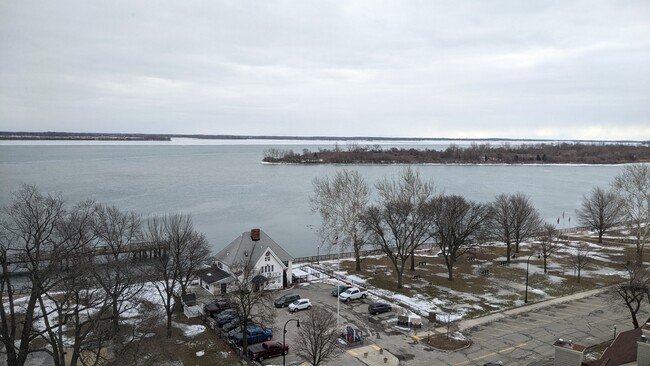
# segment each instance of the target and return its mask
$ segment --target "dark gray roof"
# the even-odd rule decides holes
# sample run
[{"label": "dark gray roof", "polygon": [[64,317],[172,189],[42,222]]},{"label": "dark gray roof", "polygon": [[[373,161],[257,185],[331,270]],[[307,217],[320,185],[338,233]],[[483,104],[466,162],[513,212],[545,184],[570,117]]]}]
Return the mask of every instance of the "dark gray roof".
[{"label": "dark gray roof", "polygon": [[293,261],[294,258],[290,255],[263,231],[260,229],[260,241],[253,241],[251,238],[251,231],[243,232],[239,237],[234,240],[216,255],[216,259],[230,267],[234,264],[243,263],[250,260],[254,265],[269,248],[283,262]]},{"label": "dark gray roof", "polygon": [[195,274],[202,279],[202,281],[206,283],[211,284],[229,277],[231,275],[216,266],[212,266],[207,268],[195,271]]}]

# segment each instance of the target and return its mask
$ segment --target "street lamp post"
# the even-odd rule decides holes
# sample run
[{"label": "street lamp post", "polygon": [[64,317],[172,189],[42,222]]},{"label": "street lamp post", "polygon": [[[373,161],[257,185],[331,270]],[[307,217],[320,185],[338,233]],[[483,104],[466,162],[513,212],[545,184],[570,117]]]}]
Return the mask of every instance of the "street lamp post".
[{"label": "street lamp post", "polygon": [[526,275],[526,281],[525,298],[525,302],[527,305],[528,301],[528,290],[529,272],[529,264],[530,258],[536,253],[532,253],[534,254],[529,255],[527,260]]},{"label": "street lamp post", "polygon": [[283,358],[283,366],[286,365],[285,357],[286,351],[284,351],[284,347],[286,343],[285,341],[285,337],[287,332],[286,327],[288,323],[292,321],[296,321],[297,323],[297,327],[300,327],[300,324],[299,319],[290,319],[286,321],[283,328],[283,340],[282,344],[283,350],[282,354]]}]

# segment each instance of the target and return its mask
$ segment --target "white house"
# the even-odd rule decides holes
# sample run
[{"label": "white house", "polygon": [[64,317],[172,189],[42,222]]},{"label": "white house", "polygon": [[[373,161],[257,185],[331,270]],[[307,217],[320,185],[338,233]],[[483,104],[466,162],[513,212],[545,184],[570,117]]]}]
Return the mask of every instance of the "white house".
[{"label": "white house", "polygon": [[217,267],[231,273],[231,267],[246,263],[252,263],[258,274],[267,277],[266,289],[279,289],[290,286],[292,282],[292,271],[293,257],[288,254],[285,250],[260,229],[253,229],[249,232],[244,232],[216,255]]}]

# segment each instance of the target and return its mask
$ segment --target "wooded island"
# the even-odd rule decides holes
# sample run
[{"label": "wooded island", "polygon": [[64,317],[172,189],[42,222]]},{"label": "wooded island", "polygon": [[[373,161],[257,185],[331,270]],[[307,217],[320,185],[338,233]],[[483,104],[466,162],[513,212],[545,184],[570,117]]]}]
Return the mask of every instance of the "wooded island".
[{"label": "wooded island", "polygon": [[264,152],[263,162],[272,163],[317,164],[462,164],[616,164],[650,162],[650,145],[644,144],[600,143],[563,143],[546,143],[513,145],[506,143],[497,146],[489,144],[472,144],[466,147],[460,147],[453,144],[444,150],[405,148],[383,148],[379,145],[362,145],[351,143],[343,147],[336,145],[334,149],[320,149],[314,152],[304,148],[300,154],[291,150],[269,149]]}]

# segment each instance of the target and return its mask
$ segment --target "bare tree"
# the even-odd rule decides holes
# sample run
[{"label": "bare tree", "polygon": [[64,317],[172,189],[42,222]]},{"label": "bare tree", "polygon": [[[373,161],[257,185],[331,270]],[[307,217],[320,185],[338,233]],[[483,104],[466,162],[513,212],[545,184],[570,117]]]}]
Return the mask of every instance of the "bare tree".
[{"label": "bare tree", "polygon": [[330,360],[337,354],[337,346],[336,348],[338,333],[336,317],[324,308],[315,305],[309,312],[307,319],[301,321],[298,333],[301,341],[295,347],[298,353],[303,354],[313,366],[317,366]]},{"label": "bare tree", "polygon": [[113,315],[112,322],[114,331],[118,331],[120,314],[137,307],[137,302],[133,301],[143,287],[144,283],[141,273],[133,265],[126,250],[137,240],[141,238],[141,218],[133,212],[123,212],[114,206],[106,206],[98,204],[96,208],[95,232],[98,238],[97,247],[106,255],[101,257],[106,262],[95,267],[93,274],[98,285],[108,294]]},{"label": "bare tree", "polygon": [[522,242],[534,237],[538,231],[542,223],[539,213],[532,203],[529,197],[522,193],[517,193],[511,196],[511,203],[513,210],[513,215],[515,251],[517,254],[519,251],[519,244]]},{"label": "bare tree", "polygon": [[479,244],[483,239],[488,209],[485,205],[470,201],[461,196],[455,195],[442,195],[433,199],[433,213],[434,223],[432,227],[432,235],[441,251],[444,258],[448,271],[448,279],[453,281],[453,267],[459,257],[471,248]]},{"label": "bare tree", "polygon": [[598,232],[598,242],[602,244],[602,237],[605,232],[620,223],[621,219],[621,202],[613,191],[607,191],[600,187],[594,187],[588,195],[583,195],[581,209],[576,212],[580,225],[588,227]]},{"label": "bare tree", "polygon": [[180,289],[181,282],[186,272],[195,270],[197,263],[191,260],[191,251],[195,249],[194,242],[200,234],[194,230],[191,216],[180,214],[173,214],[150,218],[147,223],[147,237],[149,242],[157,244],[167,252],[155,258],[151,267],[151,278],[162,300],[166,315],[167,338],[172,338],[172,317],[176,300],[176,291]]},{"label": "bare tree", "polygon": [[418,173],[410,167],[402,171],[397,181],[389,181],[386,177],[376,185],[379,197],[379,203],[369,207],[362,218],[363,224],[376,245],[387,255],[396,270],[397,276],[397,288],[402,288],[404,267],[409,257],[431,237],[431,227],[433,223],[432,206],[433,184],[422,180]]},{"label": "bare tree", "polygon": [[490,213],[492,233],[492,237],[496,240],[503,241],[506,245],[506,250],[507,262],[510,262],[512,251],[512,245],[514,244],[516,254],[519,250],[519,244],[527,239],[534,237],[541,224],[540,216],[538,212],[532,204],[529,197],[522,193],[504,194],[498,195],[490,206]]},{"label": "bare tree", "polygon": [[490,205],[490,214],[489,212],[490,222],[489,227],[492,227],[492,237],[496,240],[504,242],[506,245],[506,260],[510,262],[512,244],[514,240],[512,210],[510,203],[509,196],[505,194],[499,194]]},{"label": "bare tree", "polygon": [[368,185],[358,171],[338,170],[333,179],[325,178],[314,178],[312,182],[314,192],[310,199],[311,208],[313,212],[319,212],[322,220],[321,228],[319,232],[325,242],[331,243],[331,238],[337,237],[342,246],[351,246],[355,255],[356,271],[361,271],[361,250],[366,241],[365,232],[360,222],[360,218],[368,205],[370,191]]},{"label": "bare tree", "polygon": [[635,235],[636,253],[636,260],[638,264],[643,264],[643,253],[645,244],[650,234],[650,165],[645,164],[624,165],[622,172],[614,178],[613,186],[620,199],[623,220],[631,227],[631,232]]},{"label": "bare tree", "polygon": [[539,255],[543,258],[544,262],[544,273],[547,273],[547,259],[561,248],[559,240],[559,234],[557,230],[554,225],[547,223],[543,225],[538,234],[539,248]]},{"label": "bare tree", "polygon": [[[32,341],[39,336],[34,326],[35,322],[42,318],[42,314],[35,312],[40,297],[55,285],[56,279],[51,275],[59,271],[70,247],[66,247],[67,240],[58,229],[65,217],[64,202],[59,196],[43,195],[34,185],[23,185],[19,191],[13,193],[13,201],[3,212],[5,217],[2,221],[2,247],[0,254],[2,269],[0,299],[0,321],[0,338],[7,354],[7,365],[12,366],[23,366],[29,353],[43,350],[32,346]],[[11,273],[16,270],[26,270],[29,274],[30,286],[25,307],[16,305],[15,288],[11,280]]]},{"label": "bare tree", "polygon": [[[234,304],[240,319],[240,329],[243,335],[250,325],[256,324],[258,325],[273,324],[275,319],[275,310],[273,306],[273,299],[271,293],[264,289],[267,281],[265,276],[255,269],[255,264],[249,260],[244,262],[233,265],[230,269],[233,274],[232,290],[230,297]],[[242,342],[243,355],[247,355],[248,337],[242,336]]]},{"label": "bare tree", "polygon": [[197,279],[195,272],[197,268],[207,260],[210,255],[210,250],[207,239],[203,233],[195,232],[188,238],[187,247],[183,256],[183,262],[179,269],[180,274],[179,281],[181,292],[181,294],[185,294],[188,287],[193,280]]},{"label": "bare tree", "polygon": [[581,275],[581,271],[591,262],[592,258],[590,255],[592,250],[592,248],[589,243],[584,242],[580,242],[573,252],[570,256],[570,262],[573,266],[577,272],[577,282],[580,283]]},{"label": "bare tree", "polygon": [[[61,263],[59,269],[48,274],[53,284],[50,291],[46,291],[37,299],[42,317],[43,328],[37,330],[40,336],[48,345],[43,351],[51,355],[56,366],[76,366],[80,359],[82,349],[89,341],[98,342],[109,339],[110,335],[97,333],[97,322],[108,322],[110,318],[107,310],[109,309],[106,294],[103,290],[97,290],[97,286],[92,279],[93,257],[88,255],[95,247],[94,220],[94,201],[85,201],[74,206],[57,227],[60,236],[67,239],[64,245],[57,248],[57,252],[66,253],[56,259]],[[67,330],[72,330],[73,338],[65,343],[63,337]],[[70,362],[66,363],[66,354],[70,354]],[[66,349],[71,346],[71,353]]]},{"label": "bare tree", "polygon": [[617,286],[615,290],[629,310],[634,328],[639,328],[639,323],[637,319],[638,312],[644,299],[648,299],[650,302],[650,276],[647,269],[634,261],[628,261],[625,267],[625,269],[628,275],[625,282]]}]

